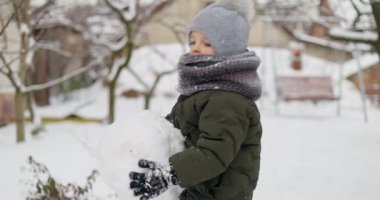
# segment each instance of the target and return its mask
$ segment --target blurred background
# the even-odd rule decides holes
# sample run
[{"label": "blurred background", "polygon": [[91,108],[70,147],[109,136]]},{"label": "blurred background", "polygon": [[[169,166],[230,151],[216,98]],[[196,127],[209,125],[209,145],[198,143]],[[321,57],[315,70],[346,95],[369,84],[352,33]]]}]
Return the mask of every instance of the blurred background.
[{"label": "blurred background", "polygon": [[[177,78],[176,67],[179,57],[188,51],[187,26],[199,11],[214,1],[208,0],[0,0],[0,157],[10,163],[0,167],[0,184],[0,199],[23,199],[25,194],[19,194],[23,187],[18,181],[22,176],[19,171],[28,154],[37,155],[46,163],[60,163],[57,171],[66,170],[65,164],[93,158],[92,154],[69,161],[53,155],[71,148],[69,144],[57,143],[60,148],[49,152],[50,144],[61,140],[50,135],[70,134],[74,138],[66,142],[82,144],[78,151],[94,152],[88,146],[94,145],[99,137],[99,130],[116,121],[144,110],[151,110],[163,116],[169,113],[179,94],[176,90]],[[263,94],[258,102],[264,126],[262,177],[254,199],[315,199],[336,200],[359,199],[374,200],[380,198],[380,158],[380,67],[379,63],[380,47],[380,2],[367,0],[253,0],[255,16],[251,22],[249,49],[256,52],[262,61],[259,70],[263,85]],[[79,167],[77,173],[87,175],[87,168],[97,168],[90,160],[84,167]],[[56,176],[66,177],[71,175],[56,172]],[[126,123],[123,131],[128,132],[128,123]],[[14,184],[13,190],[9,190],[9,183]]]}]

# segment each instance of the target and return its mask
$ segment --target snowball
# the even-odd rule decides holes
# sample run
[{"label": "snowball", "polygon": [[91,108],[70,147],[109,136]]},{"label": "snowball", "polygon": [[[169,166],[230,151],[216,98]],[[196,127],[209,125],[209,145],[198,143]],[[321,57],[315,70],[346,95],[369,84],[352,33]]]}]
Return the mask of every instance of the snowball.
[{"label": "snowball", "polygon": [[[143,111],[142,113],[117,121],[106,129],[104,134],[99,144],[98,150],[98,155],[100,163],[100,174],[108,185],[113,188],[121,199],[139,199],[133,195],[133,191],[129,187],[130,180],[128,175],[132,171],[142,172],[143,170],[137,166],[138,160],[142,158],[159,162],[163,164],[168,164],[168,160],[170,156],[184,149],[183,143],[184,139],[179,130],[173,127],[173,125],[165,119],[152,111]],[[177,186],[171,188],[155,199],[160,200],[173,200],[177,199],[182,189]]]}]

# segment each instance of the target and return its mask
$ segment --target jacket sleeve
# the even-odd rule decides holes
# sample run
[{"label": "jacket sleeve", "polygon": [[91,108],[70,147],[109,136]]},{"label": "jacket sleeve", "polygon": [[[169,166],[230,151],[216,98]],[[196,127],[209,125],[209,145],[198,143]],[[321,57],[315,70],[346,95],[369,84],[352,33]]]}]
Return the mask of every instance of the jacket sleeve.
[{"label": "jacket sleeve", "polygon": [[199,129],[201,133],[195,147],[192,147],[174,155],[169,159],[177,174],[181,186],[186,187],[190,187],[215,177],[222,173],[226,170],[237,154],[246,136],[249,125],[249,121],[246,115],[246,108],[232,97],[225,98],[211,97],[201,111],[199,121]]},{"label": "jacket sleeve", "polygon": [[178,98],[177,102],[175,104],[172,109],[170,113],[165,116],[165,119],[169,121],[169,122],[173,124],[174,127],[179,129],[179,125],[177,119],[176,121],[176,116],[175,116],[177,105],[187,99],[190,96],[180,95]]}]

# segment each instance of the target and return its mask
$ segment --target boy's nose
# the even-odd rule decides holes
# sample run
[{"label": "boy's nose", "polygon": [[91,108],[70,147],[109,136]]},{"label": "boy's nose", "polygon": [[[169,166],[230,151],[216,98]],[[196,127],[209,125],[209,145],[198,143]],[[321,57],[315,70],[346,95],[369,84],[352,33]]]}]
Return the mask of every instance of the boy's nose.
[{"label": "boy's nose", "polygon": [[199,54],[200,52],[200,45],[198,44],[194,44],[190,50],[191,54]]}]

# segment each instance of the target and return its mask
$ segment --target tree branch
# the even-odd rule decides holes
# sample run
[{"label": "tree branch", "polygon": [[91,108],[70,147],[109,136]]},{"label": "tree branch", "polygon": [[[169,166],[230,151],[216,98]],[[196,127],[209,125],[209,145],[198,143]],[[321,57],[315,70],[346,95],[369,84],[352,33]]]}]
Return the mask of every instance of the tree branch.
[{"label": "tree branch", "polygon": [[3,26],[0,32],[0,36],[1,36],[9,25],[10,23],[16,15],[17,12],[20,8],[24,0],[21,0],[17,6],[15,6],[15,10],[12,14],[10,18],[9,18],[5,24],[5,26]]},{"label": "tree branch", "polygon": [[139,16],[137,20],[137,27],[141,27],[144,24],[149,21],[155,16],[163,9],[175,1],[173,0],[162,0],[160,1],[156,1],[144,10],[142,12]]},{"label": "tree branch", "polygon": [[331,29],[328,33],[331,38],[337,40],[354,42],[355,43],[364,43],[368,44],[373,45],[378,41],[378,35],[375,33],[372,34],[363,32],[357,32],[344,29],[334,28],[335,29]]},{"label": "tree branch", "polygon": [[175,28],[177,25],[177,27],[180,26],[184,26],[184,25],[179,23],[177,24],[171,25],[163,20],[161,19],[162,20],[157,20],[159,24],[160,24],[166,28],[172,31],[176,38],[179,43],[181,44],[183,52],[185,53],[186,51],[185,42],[182,40],[181,36],[185,35],[185,33],[180,31]]},{"label": "tree branch", "polygon": [[[176,69],[169,70],[162,72],[158,72],[154,71],[154,73],[156,76],[156,78],[152,86],[151,87],[130,67],[126,69],[131,73],[131,74],[139,83],[143,85],[143,86],[147,92],[146,93],[147,95],[151,95],[153,93],[157,86],[160,80],[163,76],[168,75],[177,71]],[[155,53],[163,59],[168,61],[171,65],[175,66],[176,64],[168,58],[165,54],[161,52],[156,48],[152,46],[150,46],[154,52]]]},{"label": "tree branch", "polygon": [[8,74],[3,70],[5,69],[0,68],[0,73],[6,76]]},{"label": "tree branch", "polygon": [[5,69],[9,69],[4,67],[7,65],[7,61],[6,61],[5,57],[4,57],[2,52],[0,52],[0,58],[2,62],[2,63],[5,65],[0,67],[0,71],[5,75],[7,76],[8,75],[8,71],[5,71]]},{"label": "tree branch", "polygon": [[114,5],[109,1],[111,0],[105,0],[106,3],[111,9],[112,10],[117,14],[120,20],[124,23],[130,23],[130,20],[127,20],[124,16],[124,15],[120,9],[119,9]]},{"label": "tree branch", "polygon": [[20,90],[18,89],[22,88],[21,82],[15,77],[17,76],[14,76],[14,73],[11,68],[9,64],[6,60],[2,53],[0,53],[0,58],[8,72],[4,74],[8,77],[8,78],[13,86],[14,86],[16,90]]},{"label": "tree branch", "polygon": [[[4,44],[3,49],[7,49],[8,47],[8,39],[7,34],[4,30],[3,37],[3,42]],[[0,23],[1,27],[4,27],[5,26],[3,17],[1,13],[0,14]]]},{"label": "tree branch", "polygon": [[[4,68],[0,68],[0,72],[7,76],[11,83],[15,88],[20,90],[22,93],[26,93],[39,90],[45,89],[53,86],[68,80],[81,74],[89,70],[98,64],[102,62],[103,61],[99,58],[91,62],[85,66],[80,68],[77,70],[63,76],[59,78],[46,82],[47,83],[38,84],[26,87],[22,85],[20,80],[17,79],[12,70],[10,66],[11,62],[7,62],[5,58],[1,52],[0,53],[0,58],[2,62],[3,62],[5,67],[8,71],[4,71]],[[16,60],[18,59],[13,59]]]},{"label": "tree branch", "polygon": [[135,71],[130,67],[128,68],[127,69],[136,80],[142,85],[143,85],[143,87],[147,90],[149,89],[149,85],[135,72]]},{"label": "tree branch", "polygon": [[[18,9],[16,2],[15,0],[13,2],[12,0],[13,9],[14,7],[14,12],[16,20],[16,23],[19,30],[21,26],[21,21],[19,13],[20,9],[19,8],[21,8],[21,3],[20,6]],[[23,1],[25,0],[20,0]]]},{"label": "tree branch", "polygon": [[129,47],[126,47],[127,51],[127,56],[126,54],[127,59],[122,65],[118,66],[115,76],[110,78],[109,80],[113,82],[117,80],[121,73],[122,69],[123,69],[128,66],[128,65],[130,61],[133,50],[133,44],[130,40],[128,43],[127,41],[127,46]]},{"label": "tree branch", "polygon": [[71,57],[72,55],[72,53],[64,50],[58,47],[60,45],[58,45],[54,43],[39,42],[35,44],[32,49],[44,49],[52,51],[65,57]]},{"label": "tree branch", "polygon": [[170,64],[170,65],[175,66],[177,65],[177,63],[168,58],[168,56],[157,49],[156,47],[152,46],[151,45],[152,50],[163,59],[168,61]]},{"label": "tree branch", "polygon": [[[3,68],[8,66],[12,66],[10,65],[12,64],[16,61],[22,56],[20,55],[18,55],[18,56],[14,58],[10,61],[6,63],[5,62],[3,66],[0,67]],[[3,61],[4,63],[5,61],[5,57]]]},{"label": "tree branch", "polygon": [[47,83],[38,84],[26,87],[22,92],[26,92],[24,93],[40,90],[45,89],[53,86],[66,81],[79,75],[89,70],[94,67],[98,64],[102,62],[100,58],[97,59],[89,63],[85,66],[80,68],[77,70],[67,74],[59,78],[46,82]]}]

